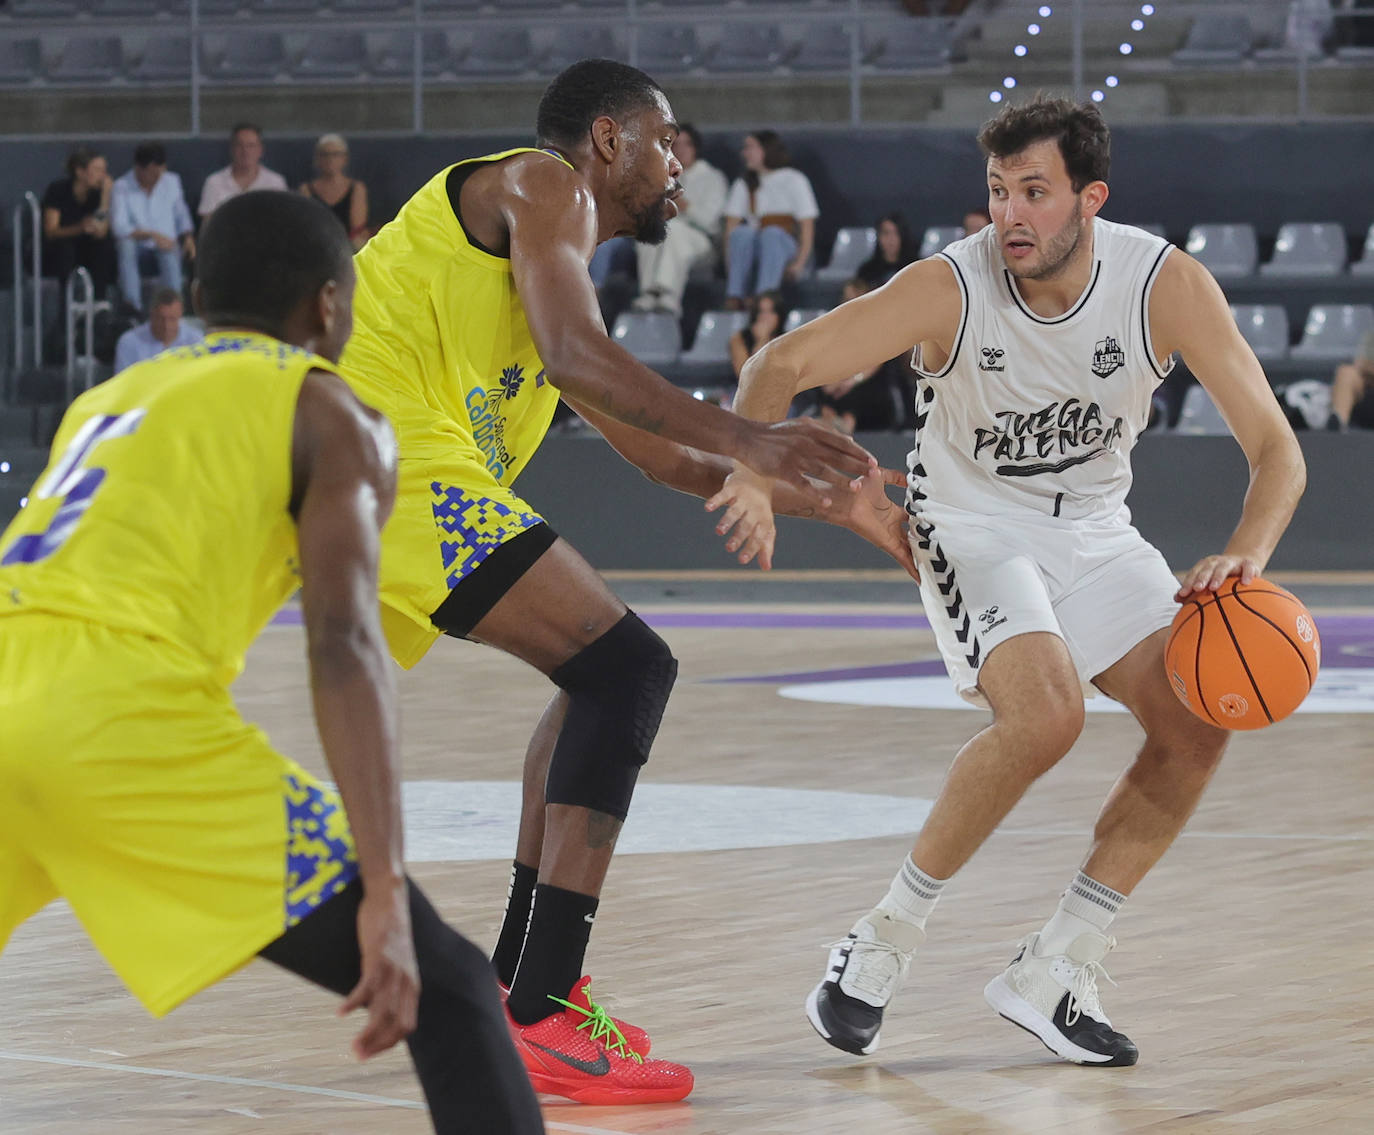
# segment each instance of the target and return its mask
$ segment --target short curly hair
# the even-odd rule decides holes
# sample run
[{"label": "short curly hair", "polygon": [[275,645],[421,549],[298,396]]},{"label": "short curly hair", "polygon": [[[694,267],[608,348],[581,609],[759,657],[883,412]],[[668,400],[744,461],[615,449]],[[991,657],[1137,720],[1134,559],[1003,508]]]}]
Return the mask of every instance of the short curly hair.
[{"label": "short curly hair", "polygon": [[536,116],[536,134],[540,146],[558,145],[575,146],[586,138],[595,119],[603,115],[618,118],[654,106],[664,95],[661,87],[645,72],[617,61],[593,58],[582,60],[569,66],[552,81],[541,97]]},{"label": "short curly hair", "polygon": [[1067,99],[1037,95],[1032,101],[1019,105],[1007,105],[980,130],[977,141],[986,157],[1008,158],[1043,140],[1056,140],[1075,192],[1080,192],[1090,181],[1107,181],[1110,164],[1110,131],[1097,107],[1091,103],[1076,103]]}]

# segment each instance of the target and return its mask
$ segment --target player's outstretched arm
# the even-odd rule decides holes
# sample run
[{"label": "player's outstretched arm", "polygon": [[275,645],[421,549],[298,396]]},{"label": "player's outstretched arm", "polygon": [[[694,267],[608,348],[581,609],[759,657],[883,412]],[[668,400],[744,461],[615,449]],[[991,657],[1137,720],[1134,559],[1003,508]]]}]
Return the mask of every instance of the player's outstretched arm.
[{"label": "player's outstretched arm", "polygon": [[1262,572],[1290,520],[1306,484],[1305,462],[1298,442],[1270,387],[1260,363],[1238,329],[1221,288],[1202,264],[1180,250],[1173,250],[1161,269],[1150,298],[1151,335],[1156,350],[1164,359],[1177,350],[1213,400],[1245,453],[1250,469],[1250,480],[1239,523],[1222,553],[1204,558],[1184,576],[1177,596],[1180,600],[1197,591],[1216,590],[1227,576],[1238,575],[1246,582]]},{"label": "player's outstretched arm", "polygon": [[298,401],[293,440],[293,510],[298,527],[302,596],[315,714],[324,752],[345,805],[356,848],[364,894],[357,921],[362,961],[361,981],[342,1005],[341,1014],[366,1005],[370,1019],[354,1041],[355,1054],[364,1059],[395,1044],[415,1028],[419,986],[404,873],[397,716],[394,686],[378,611],[379,532],[392,508],[395,491],[395,443],[386,420],[361,404],[338,377],[315,370],[306,377]]},{"label": "player's outstretched arm", "polygon": [[577,175],[558,162],[519,159],[506,164],[508,182],[503,198],[513,276],[532,335],[551,382],[571,398],[611,418],[694,449],[727,456],[768,477],[784,481],[819,503],[830,494],[807,480],[808,476],[835,490],[868,468],[871,458],[857,443],[811,422],[762,423],[746,421],[711,404],[693,398],[639,362],[608,337],[586,266],[596,243],[596,208],[590,193]]}]

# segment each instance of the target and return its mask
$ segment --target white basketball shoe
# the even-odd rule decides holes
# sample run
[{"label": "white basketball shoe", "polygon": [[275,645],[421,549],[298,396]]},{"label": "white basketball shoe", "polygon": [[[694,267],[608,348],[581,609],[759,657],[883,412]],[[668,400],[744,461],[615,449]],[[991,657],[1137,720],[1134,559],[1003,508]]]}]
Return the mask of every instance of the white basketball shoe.
[{"label": "white basketball shoe", "polygon": [[859,919],[845,939],[831,946],[827,974],[806,1000],[806,1014],[815,1031],[832,1046],[859,1056],[871,1053],[878,1047],[884,1010],[903,982],[915,950],[926,938],[922,929],[893,918],[888,912],[877,908]]},{"label": "white basketball shoe", "polygon": [[1048,955],[1038,953],[1040,936],[1037,931],[1022,941],[1020,951],[1007,969],[984,988],[985,999],[1001,1016],[1033,1034],[1061,1058],[1075,1063],[1108,1066],[1133,1066],[1139,1058],[1135,1044],[1113,1028],[1101,1006],[1097,986],[1098,977],[1112,981],[1100,963],[1116,943],[1114,938],[1091,932],[1078,935],[1064,954]]}]

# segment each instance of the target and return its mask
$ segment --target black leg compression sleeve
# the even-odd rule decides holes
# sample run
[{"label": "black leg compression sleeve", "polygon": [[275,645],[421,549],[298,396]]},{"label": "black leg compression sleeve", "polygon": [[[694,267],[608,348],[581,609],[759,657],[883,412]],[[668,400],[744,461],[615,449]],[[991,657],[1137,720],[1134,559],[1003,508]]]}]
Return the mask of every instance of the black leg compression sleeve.
[{"label": "black leg compression sleeve", "polygon": [[552,673],[552,681],[569,694],[569,707],[549,765],[546,787],[546,803],[580,806],[625,819],[639,769],[647,759],[677,673],[677,662],[666,643],[631,610],[619,622]]},{"label": "black leg compression sleeve", "polygon": [[[410,908],[421,986],[417,1028],[407,1041],[438,1135],[539,1135],[545,1131],[537,1101],[522,1063],[511,1042],[486,955],[443,922],[423,894],[410,883]],[[359,979],[361,962],[355,923],[362,894],[361,883],[355,882],[260,952],[261,956],[342,996],[351,991]]]}]

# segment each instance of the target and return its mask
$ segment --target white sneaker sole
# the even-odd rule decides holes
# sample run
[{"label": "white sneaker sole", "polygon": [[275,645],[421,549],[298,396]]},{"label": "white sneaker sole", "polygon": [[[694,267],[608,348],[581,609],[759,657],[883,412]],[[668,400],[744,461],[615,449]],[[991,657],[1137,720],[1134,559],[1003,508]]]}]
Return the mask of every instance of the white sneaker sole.
[{"label": "white sneaker sole", "polygon": [[[828,1041],[832,1039],[832,1034],[825,1028],[819,1014],[817,1001],[819,991],[824,983],[821,983],[810,992],[805,1002],[806,1014],[810,1023],[819,1036]],[[864,1056],[870,1054],[878,1048],[881,1035],[880,1030],[867,1046],[863,1047],[861,1051]]]},{"label": "white sneaker sole", "polygon": [[985,1000],[999,1015],[1036,1036],[1044,1045],[1062,1059],[1079,1064],[1100,1064],[1109,1062],[1112,1057],[1090,1051],[1073,1043],[1063,1036],[1053,1022],[1036,1009],[1013,989],[1003,973],[988,983],[984,990]]}]

